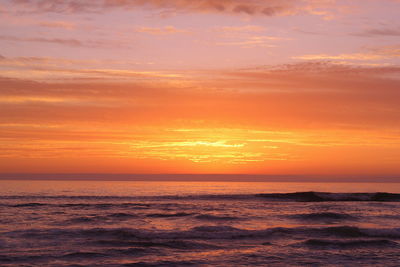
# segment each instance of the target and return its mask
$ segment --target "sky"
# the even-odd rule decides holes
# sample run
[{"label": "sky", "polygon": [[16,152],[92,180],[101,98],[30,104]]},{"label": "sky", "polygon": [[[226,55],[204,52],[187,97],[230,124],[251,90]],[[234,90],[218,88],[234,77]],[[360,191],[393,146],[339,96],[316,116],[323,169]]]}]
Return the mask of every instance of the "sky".
[{"label": "sky", "polygon": [[41,173],[232,174],[304,175],[400,175],[400,19],[400,0],[107,0],[0,0],[0,173]]}]

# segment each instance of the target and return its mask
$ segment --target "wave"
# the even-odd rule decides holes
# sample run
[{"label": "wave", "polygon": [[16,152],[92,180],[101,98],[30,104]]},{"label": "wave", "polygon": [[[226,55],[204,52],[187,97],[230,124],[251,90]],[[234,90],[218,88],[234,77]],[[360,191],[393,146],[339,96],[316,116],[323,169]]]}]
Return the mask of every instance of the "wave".
[{"label": "wave", "polygon": [[126,213],[122,213],[122,212],[120,213],[115,213],[107,215],[107,218],[125,219],[133,218],[137,218],[139,216],[135,214]]},{"label": "wave", "polygon": [[[212,200],[216,199],[227,200],[237,200],[244,199],[255,198],[255,194],[216,194],[194,195],[186,195],[160,195],[138,196],[88,196],[84,195],[80,196],[78,195],[74,196],[60,195],[50,195],[46,196],[40,195],[22,195],[4,196],[0,196],[0,199],[9,200],[27,200],[25,199],[34,200],[38,199],[45,200],[49,200],[51,201],[56,200],[77,201],[75,200],[92,201],[99,201],[97,202],[106,201],[142,201],[175,200]],[[93,205],[90,203],[86,203],[82,204],[78,203],[73,203],[71,204],[66,204],[66,206],[83,205]],[[120,204],[133,205],[136,203],[117,203]],[[115,203],[104,203],[107,205],[112,205]],[[139,206],[143,203],[138,203]]]},{"label": "wave", "polygon": [[400,194],[390,193],[384,193],[380,192],[376,193],[338,193],[316,192],[311,191],[309,192],[283,193],[257,194],[256,196],[271,200],[291,201],[306,202],[312,202],[335,201],[367,201],[390,202],[396,202],[400,201]]},{"label": "wave", "polygon": [[36,207],[45,206],[48,204],[40,203],[20,203],[22,204],[11,205],[11,207]]},{"label": "wave", "polygon": [[65,224],[77,224],[88,223],[92,223],[98,220],[95,219],[97,218],[92,217],[88,217],[84,216],[82,217],[72,218],[65,221]]},{"label": "wave", "polygon": [[95,209],[100,208],[100,209],[107,208],[121,208],[142,209],[149,209],[151,205],[150,204],[138,203],[69,203],[65,204],[57,204],[52,206],[54,206],[64,208],[80,208],[78,209],[93,208]]},{"label": "wave", "polygon": [[400,245],[396,242],[391,240],[384,239],[372,240],[353,240],[347,241],[337,240],[315,239],[309,239],[301,243],[298,245],[303,245],[311,247],[321,248],[325,248],[348,249],[354,248],[371,247],[381,248],[392,247],[397,247]]},{"label": "wave", "polygon": [[43,203],[19,203],[17,204],[1,204],[0,206],[20,208],[44,207],[60,208],[81,209],[108,209],[117,208],[142,209],[150,209],[152,204],[138,203],[67,203],[63,204]]},{"label": "wave", "polygon": [[185,261],[187,260],[179,261],[174,261],[162,260],[164,261],[148,262],[144,262],[140,261],[140,262],[129,263],[122,265],[125,267],[150,267],[169,266],[200,266],[209,265],[209,262],[199,261],[191,260],[193,261]]},{"label": "wave", "polygon": [[229,226],[216,226],[204,225],[181,231],[163,230],[151,230],[127,228],[115,228],[63,229],[55,228],[39,230],[40,229],[21,230],[5,233],[7,235],[41,239],[80,238],[88,238],[88,240],[110,240],[131,241],[149,240],[154,239],[158,240],[171,239],[175,240],[198,239],[251,239],[275,237],[289,237],[293,236],[306,237],[325,237],[348,238],[381,238],[400,239],[400,228],[362,228],[351,226],[319,227],[276,227],[259,230],[250,230],[237,228]]},{"label": "wave", "polygon": [[[400,194],[383,192],[369,193],[346,193],[318,192],[310,191],[308,192],[280,193],[246,194],[220,194],[198,195],[171,195],[149,196],[0,196],[0,199],[34,199],[67,200],[104,201],[131,201],[138,200],[142,201],[167,200],[237,200],[260,199],[272,201],[279,201],[312,202],[335,201],[362,201],[385,202],[400,202]],[[94,205],[98,205],[98,207],[110,207],[114,205],[122,205],[143,208],[149,207],[150,203],[71,203],[69,204],[61,204],[60,207],[89,207]],[[25,203],[17,205],[45,205],[42,203]]]},{"label": "wave", "polygon": [[62,256],[61,258],[65,258],[82,259],[95,258],[102,257],[106,257],[110,255],[108,255],[103,253],[93,252],[71,252],[73,253],[68,253]]},{"label": "wave", "polygon": [[240,219],[239,217],[229,216],[222,216],[207,214],[201,214],[194,217],[199,220],[206,220],[212,221],[217,220],[215,221],[224,220],[236,220]]},{"label": "wave", "polygon": [[[222,247],[215,245],[210,244],[203,242],[199,242],[179,240],[172,240],[170,241],[159,242],[151,241],[131,241],[123,243],[125,245],[124,246],[144,248],[162,248],[183,249],[219,249]],[[119,244],[120,241],[116,240],[103,240],[98,244],[105,245],[111,245],[116,246],[114,245]]]},{"label": "wave", "polygon": [[[41,261],[45,260],[46,261],[52,258],[52,256],[50,255],[45,255],[47,254],[43,255],[0,255],[0,263],[9,264],[13,264],[19,262],[27,262],[31,263],[37,261]],[[7,266],[34,266],[32,265],[4,265]]]},{"label": "wave", "polygon": [[159,213],[147,214],[146,217],[155,218],[160,218],[177,217],[184,217],[193,215],[193,213],[190,213],[180,212],[178,213]]},{"label": "wave", "polygon": [[222,247],[215,245],[204,242],[199,242],[183,240],[159,241],[148,241],[150,240],[142,241],[143,240],[138,241],[134,241],[115,239],[105,239],[101,240],[95,241],[95,244],[99,246],[127,247],[146,248],[162,248],[185,249],[219,249]]},{"label": "wave", "polygon": [[348,214],[331,212],[317,212],[315,213],[299,214],[291,215],[287,216],[290,218],[302,220],[320,221],[329,220],[346,220],[353,219],[351,220],[357,219],[357,218]]},{"label": "wave", "polygon": [[[144,218],[144,217],[151,218],[176,218],[192,216],[197,213],[187,213],[183,212],[171,213],[161,213],[139,214],[134,214],[121,212],[119,213],[115,213],[103,215],[93,216],[79,216],[68,219],[63,222],[62,225],[81,224],[86,224],[108,222],[115,222],[122,221],[139,218],[139,217]],[[242,218],[231,216],[222,216],[207,214],[199,214],[193,217],[198,220],[207,221],[224,221],[239,220]]]},{"label": "wave", "polygon": [[69,224],[74,224],[91,223],[95,223],[111,221],[119,221],[133,219],[138,217],[139,216],[135,214],[125,213],[112,213],[112,214],[97,216],[83,216],[71,218],[65,221],[64,224],[68,225]]},{"label": "wave", "polygon": [[400,238],[400,228],[361,228],[353,226],[338,226],[334,227],[329,227],[317,229],[313,230],[323,235],[327,235],[332,236],[349,238],[352,237],[378,237],[393,238],[397,239]]}]

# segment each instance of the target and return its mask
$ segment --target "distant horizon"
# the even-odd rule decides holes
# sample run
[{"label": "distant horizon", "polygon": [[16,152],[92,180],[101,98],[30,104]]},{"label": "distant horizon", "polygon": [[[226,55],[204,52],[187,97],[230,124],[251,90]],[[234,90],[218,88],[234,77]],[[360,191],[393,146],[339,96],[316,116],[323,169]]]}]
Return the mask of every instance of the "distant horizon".
[{"label": "distant horizon", "polygon": [[123,173],[36,173],[0,173],[0,180],[34,180],[73,181],[136,181],[147,182],[160,181],[183,182],[287,182],[328,183],[336,182],[341,183],[400,183],[400,175],[314,175],[290,175],[250,174],[145,174]]}]

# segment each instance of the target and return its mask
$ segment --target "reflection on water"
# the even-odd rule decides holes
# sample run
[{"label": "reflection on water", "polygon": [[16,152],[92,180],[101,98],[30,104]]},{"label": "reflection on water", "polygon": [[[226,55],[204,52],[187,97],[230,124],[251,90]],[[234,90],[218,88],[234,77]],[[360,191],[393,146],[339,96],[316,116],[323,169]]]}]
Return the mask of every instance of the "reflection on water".
[{"label": "reflection on water", "polygon": [[400,183],[302,183],[286,182],[282,183],[276,182],[160,182],[154,181],[150,182],[132,181],[22,181],[0,180],[0,195],[63,195],[70,196],[74,195],[83,196],[149,196],[172,195],[195,195],[218,194],[247,194],[270,193],[301,192],[308,191],[331,192],[388,192],[395,193],[400,192]]}]

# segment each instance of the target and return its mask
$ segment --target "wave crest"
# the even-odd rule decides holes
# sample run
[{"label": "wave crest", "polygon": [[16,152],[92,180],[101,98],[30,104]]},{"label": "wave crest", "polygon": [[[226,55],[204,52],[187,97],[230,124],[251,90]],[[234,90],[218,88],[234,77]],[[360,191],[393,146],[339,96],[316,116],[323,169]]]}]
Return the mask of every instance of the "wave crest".
[{"label": "wave crest", "polygon": [[316,192],[311,191],[309,192],[283,193],[259,194],[255,196],[270,200],[309,202],[337,201],[366,201],[389,202],[396,202],[400,201],[400,194],[390,193],[381,193],[383,192],[375,193],[338,193]]},{"label": "wave crest", "polygon": [[311,247],[329,249],[333,248],[334,249],[349,249],[353,248],[372,247],[382,248],[389,247],[398,247],[399,245],[397,242],[385,239],[371,240],[352,240],[348,241],[338,240],[315,239],[309,239],[299,244]]}]

